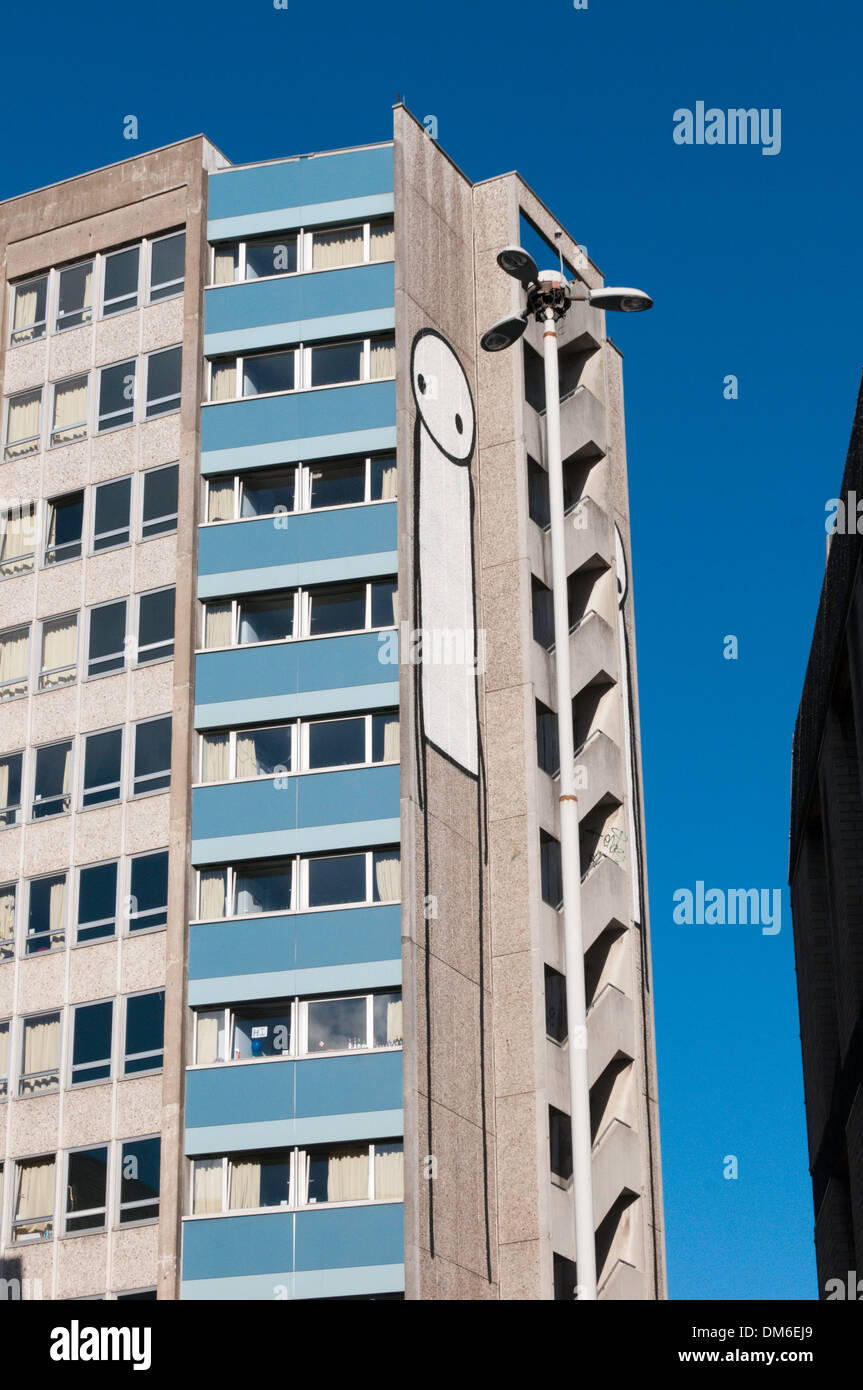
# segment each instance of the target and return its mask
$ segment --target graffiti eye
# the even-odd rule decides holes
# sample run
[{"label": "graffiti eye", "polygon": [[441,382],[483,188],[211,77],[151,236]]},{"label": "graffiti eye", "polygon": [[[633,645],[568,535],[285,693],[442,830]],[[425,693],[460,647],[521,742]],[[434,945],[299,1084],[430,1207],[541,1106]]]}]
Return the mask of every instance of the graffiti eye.
[{"label": "graffiti eye", "polygon": [[417,386],[420,394],[425,394],[426,388],[426,384],[425,377],[420,373],[417,378]]},{"label": "graffiti eye", "polygon": [[458,433],[462,434],[464,429],[463,422],[462,418],[460,414],[455,414],[455,426]]}]

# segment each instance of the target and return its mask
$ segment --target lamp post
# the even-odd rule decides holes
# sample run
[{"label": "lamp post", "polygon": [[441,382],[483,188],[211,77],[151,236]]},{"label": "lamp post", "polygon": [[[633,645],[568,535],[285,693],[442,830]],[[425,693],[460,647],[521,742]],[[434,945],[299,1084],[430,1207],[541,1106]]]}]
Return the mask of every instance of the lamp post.
[{"label": "lamp post", "polygon": [[569,615],[565,543],[564,489],[561,444],[557,324],[575,301],[610,310],[637,312],[652,307],[651,298],[635,288],[591,289],[566,279],[562,271],[539,271],[532,257],[520,247],[506,247],[497,256],[499,266],[523,285],[528,299],[525,311],[500,320],[482,335],[481,346],[491,353],[514,345],[522,335],[532,314],[543,326],[544,371],[546,410],[546,457],[549,481],[550,521],[558,736],[559,740],[562,907],[565,951],[574,1207],[577,1269],[577,1297],[584,1301],[597,1300],[592,1171],[592,1156],[578,812],[575,781]]}]

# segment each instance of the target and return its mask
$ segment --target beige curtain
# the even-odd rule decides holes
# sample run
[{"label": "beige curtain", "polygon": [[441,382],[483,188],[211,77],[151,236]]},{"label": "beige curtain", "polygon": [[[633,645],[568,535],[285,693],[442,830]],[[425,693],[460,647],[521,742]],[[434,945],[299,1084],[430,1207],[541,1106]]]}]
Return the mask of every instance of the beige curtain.
[{"label": "beige curtain", "polygon": [[220,1032],[224,1025],[224,1015],[220,1013],[198,1013],[196,1017],[196,1064],[205,1065],[212,1064],[224,1059],[220,1054]]},{"label": "beige curtain", "polygon": [[66,882],[64,878],[52,884],[49,897],[49,926],[52,946],[58,944],[62,944],[65,915]]},{"label": "beige curtain", "polygon": [[228,733],[202,734],[202,781],[206,783],[229,780],[229,765],[230,739]]},{"label": "beige curtain", "polygon": [[23,342],[32,337],[32,332],[25,336],[20,333],[22,329],[31,327],[35,322],[38,299],[38,291],[37,287],[16,290],[13,332],[16,336],[16,342]]},{"label": "beige curtain", "polygon": [[[28,1162],[18,1165],[15,1204],[15,1222],[53,1215],[54,1195],[55,1159],[52,1157]],[[19,1227],[17,1233],[19,1237],[31,1233],[25,1228]],[[34,1234],[41,1233],[37,1230]]]},{"label": "beige curtain", "polygon": [[25,693],[27,689],[27,667],[28,629],[24,628],[0,636],[0,698]]},{"label": "beige curtain", "polygon": [[195,1215],[213,1214],[222,1212],[222,1175],[223,1163],[221,1159],[196,1160],[194,1167],[192,1209]]},{"label": "beige curtain", "polygon": [[352,265],[363,260],[363,228],[353,228],[313,233],[313,269],[336,268],[340,266]]},{"label": "beige curtain", "polygon": [[236,776],[239,779],[254,777],[258,775],[258,765],[254,735],[250,733],[237,733]]},{"label": "beige curtain", "polygon": [[212,369],[210,401],[221,401],[233,399],[237,396],[236,381],[237,377],[236,366],[236,359],[223,363],[213,363]]},{"label": "beige curtain", "polygon": [[0,543],[0,574],[9,575],[32,569],[35,548],[36,516],[35,506],[31,505],[8,513],[4,521],[2,543]]},{"label": "beige curtain", "polygon": [[367,1148],[340,1153],[333,1153],[329,1155],[327,1200],[331,1202],[363,1200],[368,1199],[369,1167],[369,1157]]},{"label": "beige curtain", "polygon": [[394,258],[394,223],[382,223],[377,225],[372,224],[370,228],[370,260],[390,259]]},{"label": "beige curtain", "polygon": [[404,1152],[379,1153],[375,1151],[374,1178],[375,1182],[374,1193],[376,1199],[402,1199],[404,1195]]},{"label": "beige curtain", "polygon": [[200,870],[200,919],[221,919],[225,916],[226,870],[216,869],[214,870]]},{"label": "beige curtain", "polygon": [[380,899],[384,901],[398,900],[400,896],[400,860],[397,854],[391,857],[381,858],[376,862],[375,867],[376,883]]},{"label": "beige curtain", "polygon": [[214,253],[214,284],[220,284],[233,283],[235,279],[235,269],[237,261],[237,250],[233,247],[216,247]]},{"label": "beige curtain", "polygon": [[9,1026],[7,1023],[0,1031],[0,1079],[5,1080],[8,1076],[9,1038]]},{"label": "beige curtain", "polygon": [[76,649],[77,643],[77,615],[72,615],[43,626],[41,670],[44,674],[40,675],[40,688],[47,688],[69,683],[75,676]]},{"label": "beige curtain", "polygon": [[0,960],[9,957],[14,951],[15,901],[15,886],[9,886],[0,890]]},{"label": "beige curtain", "polygon": [[229,1203],[230,1209],[251,1209],[259,1207],[261,1202],[261,1179],[260,1162],[250,1161],[231,1164],[231,1174],[230,1197]]},{"label": "beige curtain", "polygon": [[394,339],[386,339],[381,341],[372,341],[370,347],[370,379],[378,379],[395,375],[396,359],[395,344]]},{"label": "beige curtain", "polygon": [[403,1005],[402,1000],[387,1003],[387,1016],[386,1020],[387,1042],[393,1044],[403,1039]]},{"label": "beige curtain", "polygon": [[392,464],[384,469],[382,473],[382,500],[391,500],[397,497],[397,467],[395,461]]},{"label": "beige curtain", "polygon": [[[43,1020],[28,1021],[25,1025],[24,1036],[24,1072],[28,1077],[38,1073],[55,1072],[59,1066],[60,1021],[57,1017]],[[40,1082],[30,1082],[27,1089],[31,1092],[55,1087],[57,1083],[55,1077],[44,1077]]]},{"label": "beige curtain", "polygon": [[8,807],[9,771],[9,763],[8,759],[3,759],[0,763],[0,812]]},{"label": "beige curtain", "polygon": [[398,761],[400,753],[399,716],[395,714],[386,718],[384,733],[384,761]]},{"label": "beige curtain", "polygon": [[232,520],[234,516],[234,484],[233,477],[225,480],[210,480],[208,487],[208,514],[207,518],[209,522]]},{"label": "beige curtain", "polygon": [[28,441],[39,435],[41,427],[41,391],[11,400],[9,405],[6,456],[14,457],[31,452],[38,447],[38,443],[19,443],[19,441]]},{"label": "beige curtain", "polygon": [[230,602],[208,604],[206,608],[204,646],[208,649],[231,646],[232,637],[232,606]]},{"label": "beige curtain", "polygon": [[87,404],[87,378],[77,378],[68,382],[58,384],[55,389],[54,404],[54,417],[52,429],[52,442],[68,442],[85,437],[87,430],[86,420]]}]

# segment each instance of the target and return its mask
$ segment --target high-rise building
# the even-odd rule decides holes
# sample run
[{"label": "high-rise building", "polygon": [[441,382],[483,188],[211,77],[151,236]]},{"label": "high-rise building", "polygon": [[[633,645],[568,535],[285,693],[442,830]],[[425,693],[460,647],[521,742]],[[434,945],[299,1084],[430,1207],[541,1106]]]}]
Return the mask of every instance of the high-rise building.
[{"label": "high-rise building", "polygon": [[829,514],[837,530],[829,536],[826,568],[794,738],[792,773],[790,876],[809,1154],[815,1216],[814,1231],[820,1298],[860,1298],[863,1273],[863,902],[860,847],[863,822],[863,585],[860,574],[861,537],[858,499],[863,500],[863,390],[861,386],[842,485]]},{"label": "high-rise building", "polygon": [[[595,288],[601,273],[515,173],[473,185],[400,105],[391,142],[235,167],[200,137],[0,205],[5,264],[0,665],[0,1116],[2,1274],[44,1297],[571,1299],[578,1279],[573,1214],[548,520],[540,330],[533,324],[515,353],[479,359],[478,333],[514,306],[518,287],[496,268],[496,251],[519,240]],[[663,1229],[621,367],[599,309],[578,305],[561,326],[561,399],[584,920],[599,1297],[664,1298]]]}]

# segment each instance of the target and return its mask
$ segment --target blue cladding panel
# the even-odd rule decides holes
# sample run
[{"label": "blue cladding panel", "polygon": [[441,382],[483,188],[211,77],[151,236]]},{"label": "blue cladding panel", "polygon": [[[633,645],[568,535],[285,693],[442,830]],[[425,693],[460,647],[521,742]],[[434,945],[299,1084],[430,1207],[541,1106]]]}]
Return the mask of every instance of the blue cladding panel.
[{"label": "blue cladding panel", "polygon": [[274,210],[362,197],[392,191],[394,183],[393,148],[387,145],[223,171],[210,176],[208,186],[208,217],[214,221]]},{"label": "blue cladding panel", "polygon": [[381,1205],[326,1209],[297,1213],[274,1212],[257,1215],[214,1218],[184,1222],[183,1238],[183,1277],[185,1281],[226,1279],[272,1273],[402,1264],[404,1235],[402,1203],[389,1203]]},{"label": "blue cladding panel", "polygon": [[196,700],[201,706],[263,697],[331,690],[357,686],[389,685],[398,678],[398,666],[386,660],[393,634],[375,632],[219,651],[199,654],[196,660]]},{"label": "blue cladding panel", "polygon": [[[202,527],[199,532],[198,577],[280,567],[310,565],[323,561],[395,551],[397,544],[397,503],[389,502],[253,520]],[[235,591],[229,587],[222,592],[230,594]]]},{"label": "blue cladding panel", "polygon": [[[319,272],[255,280],[207,289],[205,297],[205,334],[208,339],[219,334],[218,351],[232,351],[229,335],[272,325],[295,328],[274,341],[286,342],[306,340],[308,325],[323,320],[388,308],[394,305],[394,266],[392,262],[380,262]],[[325,336],[324,328],[316,332],[316,336]]]},{"label": "blue cladding panel", "polygon": [[330,911],[222,922],[194,924],[190,930],[189,979],[200,980],[259,973],[306,970],[371,961],[401,960],[401,907],[394,904],[367,906]]},{"label": "blue cladding panel", "polygon": [[295,1267],[297,1271],[398,1263],[403,1257],[404,1227],[403,1206],[400,1202],[368,1208],[358,1207],[343,1208],[326,1214],[332,1219],[318,1221],[319,1212],[299,1212],[296,1216],[296,1246]]},{"label": "blue cladding panel", "polygon": [[193,793],[192,830],[193,841],[198,842],[233,835],[243,838],[273,832],[341,825],[351,822],[366,823],[395,818],[399,815],[399,767],[395,765],[382,766],[221,784],[196,788]]},{"label": "blue cladding panel", "polygon": [[228,1064],[187,1071],[186,1102],[186,1130],[219,1125],[237,1125],[364,1112],[400,1110],[402,1104],[401,1051],[394,1051],[328,1058],[320,1057],[234,1066]]}]

